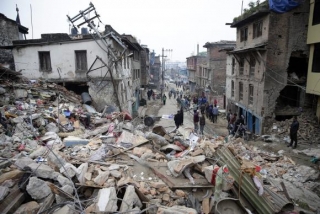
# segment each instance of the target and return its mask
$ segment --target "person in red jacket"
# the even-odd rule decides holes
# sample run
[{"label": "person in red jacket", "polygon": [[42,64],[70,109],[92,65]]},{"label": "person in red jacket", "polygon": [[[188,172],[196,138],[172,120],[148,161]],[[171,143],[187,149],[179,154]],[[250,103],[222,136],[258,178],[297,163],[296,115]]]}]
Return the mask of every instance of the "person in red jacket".
[{"label": "person in red jacket", "polygon": [[194,130],[197,134],[199,127],[199,111],[195,111],[193,118],[194,126]]}]

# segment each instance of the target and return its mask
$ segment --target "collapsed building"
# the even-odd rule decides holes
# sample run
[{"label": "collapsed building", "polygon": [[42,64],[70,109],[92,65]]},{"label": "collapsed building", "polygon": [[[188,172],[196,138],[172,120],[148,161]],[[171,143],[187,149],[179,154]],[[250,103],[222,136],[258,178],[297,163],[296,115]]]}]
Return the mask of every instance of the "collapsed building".
[{"label": "collapsed building", "polygon": [[[300,11],[309,11],[309,1],[303,1],[300,6],[298,3],[289,11],[275,11],[276,5],[271,5],[266,1],[244,12],[244,14],[238,17],[230,24],[232,28],[237,28],[237,40],[235,49],[229,52],[232,57],[231,61],[227,65],[227,70],[232,71],[228,79],[227,77],[227,108],[240,115],[244,115],[247,121],[248,129],[253,133],[260,134],[265,132],[264,128],[268,125],[268,118],[299,115],[299,107],[303,107],[308,104],[311,98],[306,94],[305,90],[308,65],[308,47],[306,43],[308,20],[309,16],[308,13]],[[290,111],[285,107],[291,106]]]}]

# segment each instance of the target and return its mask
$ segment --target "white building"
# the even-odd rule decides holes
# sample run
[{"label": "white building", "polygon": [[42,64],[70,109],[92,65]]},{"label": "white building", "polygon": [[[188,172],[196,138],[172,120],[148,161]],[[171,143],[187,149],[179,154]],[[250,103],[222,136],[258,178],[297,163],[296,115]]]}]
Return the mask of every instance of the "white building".
[{"label": "white building", "polygon": [[[90,35],[80,35],[76,38],[71,39],[67,34],[42,34],[42,38],[38,39],[19,41],[13,42],[13,52],[16,69],[29,79],[41,79],[50,82],[65,83],[63,84],[74,83],[86,83],[89,87],[88,91],[92,98],[97,104],[96,108],[100,111],[106,106],[112,106],[116,108],[121,106],[121,110],[127,110],[132,114],[132,97],[134,97],[134,93],[132,89],[132,75],[138,76],[132,68],[133,60],[131,56],[132,49],[126,49],[124,57],[120,57],[123,49],[116,40],[111,38],[107,39],[107,43],[116,55],[119,60],[115,62],[107,54],[105,45],[100,39],[95,39]],[[112,76],[108,70],[110,67],[112,71]],[[112,78],[115,85],[113,87]],[[117,96],[114,95],[116,90]]]}]

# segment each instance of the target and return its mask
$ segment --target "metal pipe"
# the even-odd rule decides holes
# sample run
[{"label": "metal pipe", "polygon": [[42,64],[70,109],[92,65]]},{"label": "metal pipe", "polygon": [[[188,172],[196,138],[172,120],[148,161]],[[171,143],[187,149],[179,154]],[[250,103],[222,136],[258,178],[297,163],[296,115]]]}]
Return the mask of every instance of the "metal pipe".
[{"label": "metal pipe", "polygon": [[264,187],[264,189],[272,198],[273,204],[275,208],[276,212],[287,211],[293,211],[294,209],[294,204],[290,202],[286,199],[285,198],[280,196],[279,194],[275,193],[268,188],[269,187]]}]

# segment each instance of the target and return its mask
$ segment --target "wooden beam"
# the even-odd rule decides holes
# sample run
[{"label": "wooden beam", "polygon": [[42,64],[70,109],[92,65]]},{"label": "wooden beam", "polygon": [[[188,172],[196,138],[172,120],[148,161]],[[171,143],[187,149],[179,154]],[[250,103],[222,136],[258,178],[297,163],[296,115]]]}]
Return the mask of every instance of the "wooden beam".
[{"label": "wooden beam", "polygon": [[6,214],[4,213],[14,213],[20,206],[25,199],[26,197],[25,193],[20,191],[17,184],[10,190],[11,193],[4,199],[0,205],[0,213]]}]

